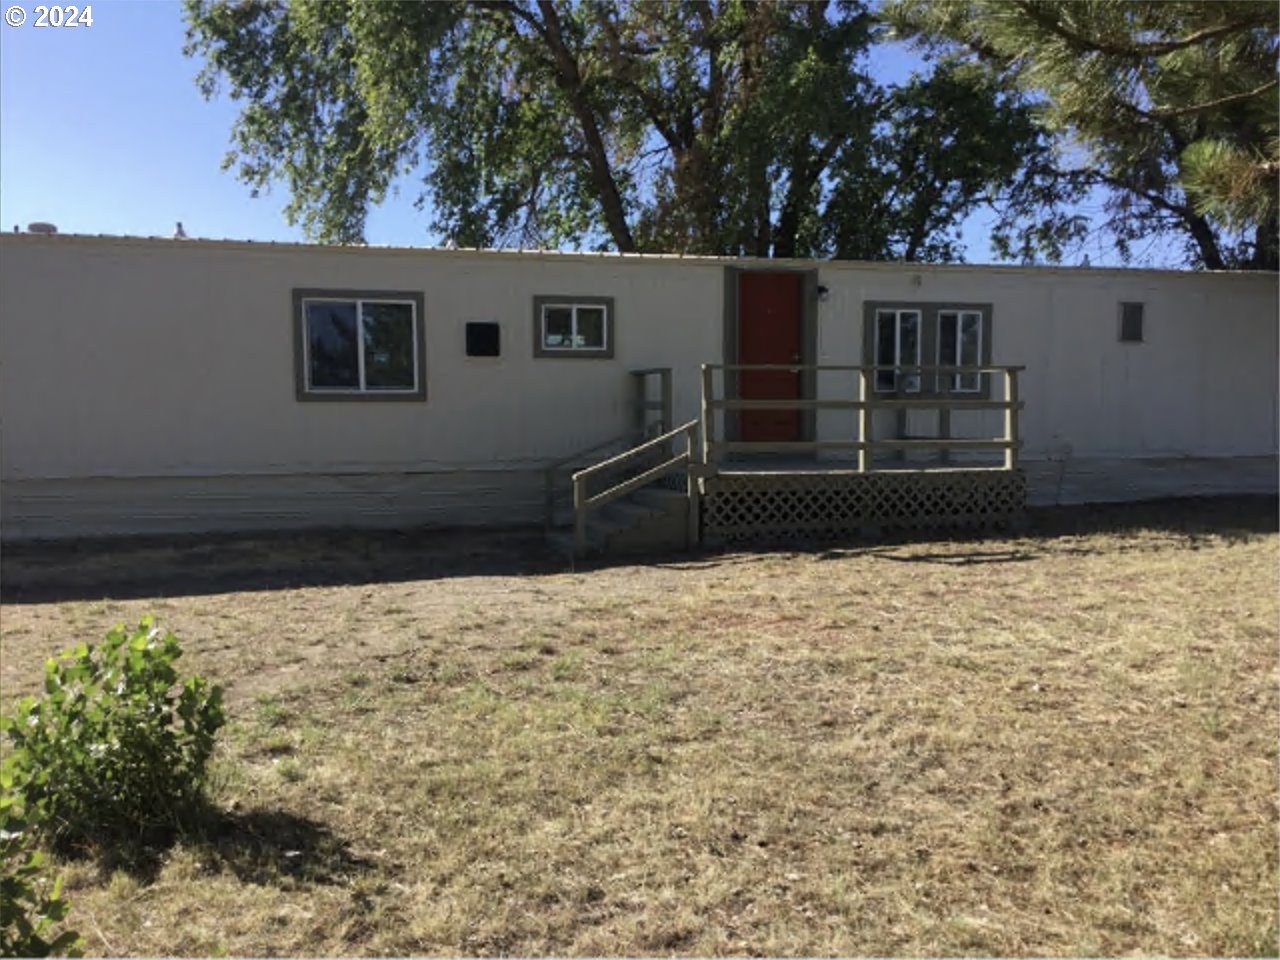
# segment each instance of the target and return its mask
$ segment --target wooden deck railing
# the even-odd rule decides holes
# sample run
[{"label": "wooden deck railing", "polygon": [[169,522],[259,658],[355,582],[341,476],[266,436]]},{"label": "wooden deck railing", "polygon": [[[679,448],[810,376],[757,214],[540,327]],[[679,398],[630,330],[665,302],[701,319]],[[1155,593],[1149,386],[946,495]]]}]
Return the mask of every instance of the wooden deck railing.
[{"label": "wooden deck railing", "polygon": [[[701,407],[703,462],[712,465],[735,453],[813,453],[832,450],[857,451],[857,469],[863,473],[873,470],[873,453],[883,450],[920,450],[940,452],[944,456],[955,450],[1004,452],[1003,469],[1014,470],[1020,445],[1019,413],[1024,404],[1019,400],[1018,379],[1022,366],[988,366],[968,367],[944,366],[736,365],[708,364],[702,366]],[[717,411],[758,411],[763,410],[849,410],[857,412],[854,438],[771,442],[717,439],[716,418]],[[835,372],[856,373],[857,397],[754,399],[716,397],[716,371],[769,371],[812,372],[816,383],[817,374]],[[873,435],[873,414],[878,410],[935,410],[939,412],[939,437],[875,439]],[[988,411],[1004,412],[1004,436],[988,438],[951,438],[950,415],[953,411]],[[953,376],[962,374],[979,375],[983,380],[998,378],[1003,382],[1003,395],[999,400],[953,393]],[[937,384],[936,392],[911,393],[898,386],[890,395],[873,390],[876,372],[894,371],[897,385],[906,377],[916,377],[923,387],[930,378]]]},{"label": "wooden deck railing", "polygon": [[[678,471],[686,474],[689,494],[688,525],[690,543],[696,542],[698,526],[697,506],[698,500],[693,486],[696,482],[695,472],[690,469],[697,454],[698,421],[694,420],[642,443],[614,457],[573,474],[573,501],[575,520],[575,554],[581,556],[586,551],[586,527],[588,513]],[[686,438],[686,450],[595,495],[588,495],[588,483],[593,477],[641,463],[646,456],[660,450],[668,450],[671,443],[682,435]]]}]

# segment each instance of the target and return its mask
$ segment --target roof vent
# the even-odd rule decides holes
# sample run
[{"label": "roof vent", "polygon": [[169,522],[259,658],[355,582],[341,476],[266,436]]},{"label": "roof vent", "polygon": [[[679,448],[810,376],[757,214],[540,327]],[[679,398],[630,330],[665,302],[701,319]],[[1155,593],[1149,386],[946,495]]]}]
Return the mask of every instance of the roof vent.
[{"label": "roof vent", "polygon": [[37,221],[28,224],[27,228],[30,233],[50,235],[55,234],[58,232],[55,224],[48,222]]}]

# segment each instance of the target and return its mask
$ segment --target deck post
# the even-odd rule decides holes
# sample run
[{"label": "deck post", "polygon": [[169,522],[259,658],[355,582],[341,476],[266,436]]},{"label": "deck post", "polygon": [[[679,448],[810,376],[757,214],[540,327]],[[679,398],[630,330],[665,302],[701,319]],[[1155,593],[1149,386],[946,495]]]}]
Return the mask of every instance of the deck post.
[{"label": "deck post", "polygon": [[[939,393],[943,404],[938,410],[938,429],[939,439],[948,440],[952,438],[950,401],[954,377],[949,374],[934,375],[936,382],[940,387]],[[951,463],[951,451],[944,446],[939,452],[940,463],[947,464]]]},{"label": "deck post", "polygon": [[1004,372],[1005,380],[1005,399],[1007,405],[1005,411],[1005,440],[1010,444],[1006,448],[1004,465],[1006,470],[1012,470],[1016,468],[1018,459],[1019,425],[1018,409],[1019,405],[1019,396],[1017,376],[1017,371],[1012,368],[1006,368]]},{"label": "deck post", "polygon": [[712,366],[703,363],[701,370],[701,411],[703,454],[701,459],[703,464],[710,465],[714,464],[716,457],[714,449],[715,437],[714,411],[711,405],[713,397],[713,382],[714,372]]},{"label": "deck post", "polygon": [[686,468],[688,505],[687,510],[686,545],[688,550],[695,549],[699,541],[700,520],[699,515],[699,477],[696,427],[691,427],[686,434],[687,448],[687,461]]},{"label": "deck post", "polygon": [[871,431],[871,392],[869,388],[869,375],[866,367],[859,367],[858,372],[859,387],[858,397],[861,404],[857,415],[858,431],[857,438],[860,444],[857,453],[858,471],[862,473],[868,472],[870,465],[870,451],[866,444],[870,441]]},{"label": "deck post", "polygon": [[586,549],[586,499],[585,482],[576,475],[573,479],[573,502],[575,517],[574,557],[581,557],[585,555]]}]

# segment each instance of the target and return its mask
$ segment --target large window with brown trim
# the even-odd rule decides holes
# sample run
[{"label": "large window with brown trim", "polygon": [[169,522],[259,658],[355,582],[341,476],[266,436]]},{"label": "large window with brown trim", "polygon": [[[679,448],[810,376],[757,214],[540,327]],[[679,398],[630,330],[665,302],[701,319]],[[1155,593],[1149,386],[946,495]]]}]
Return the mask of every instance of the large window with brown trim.
[{"label": "large window with brown trim", "polygon": [[913,371],[892,368],[929,367],[983,367],[991,364],[992,305],[954,302],[869,302],[864,303],[864,362],[879,367],[873,379],[873,390],[879,394],[935,395],[943,392],[984,396],[990,393],[990,377],[977,371],[923,376]]},{"label": "large window with brown trim", "polygon": [[295,369],[297,397],[301,400],[345,400],[352,399],[401,400],[425,400],[425,360],[422,295],[418,293],[323,290],[296,290],[294,294],[295,312]]}]

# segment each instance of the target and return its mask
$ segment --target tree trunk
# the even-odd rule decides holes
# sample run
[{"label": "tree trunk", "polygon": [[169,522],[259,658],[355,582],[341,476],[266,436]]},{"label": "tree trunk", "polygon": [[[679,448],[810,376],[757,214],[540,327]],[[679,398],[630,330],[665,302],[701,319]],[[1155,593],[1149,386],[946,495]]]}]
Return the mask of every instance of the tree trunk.
[{"label": "tree trunk", "polygon": [[621,196],[614,178],[598,120],[585,92],[577,61],[565,45],[558,16],[551,0],[539,0],[539,8],[543,16],[545,36],[555,61],[557,83],[565,93],[583,133],[592,182],[603,211],[608,229],[619,252],[636,252],[636,246],[627,221]]},{"label": "tree trunk", "polygon": [[1256,228],[1255,235],[1254,252],[1249,265],[1253,270],[1280,272],[1280,222],[1274,214]]},{"label": "tree trunk", "polygon": [[1185,221],[1199,251],[1204,267],[1209,270],[1221,270],[1225,268],[1216,237],[1207,220],[1202,216],[1189,212],[1184,215]]}]

